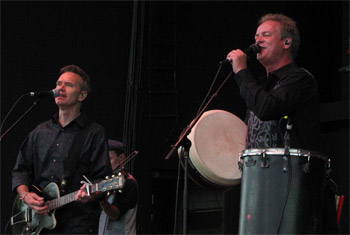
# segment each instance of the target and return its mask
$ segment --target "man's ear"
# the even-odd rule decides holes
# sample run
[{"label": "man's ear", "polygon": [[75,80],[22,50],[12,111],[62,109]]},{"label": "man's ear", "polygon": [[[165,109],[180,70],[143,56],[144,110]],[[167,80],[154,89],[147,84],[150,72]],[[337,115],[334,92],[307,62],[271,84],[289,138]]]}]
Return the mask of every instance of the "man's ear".
[{"label": "man's ear", "polygon": [[290,48],[292,43],[292,39],[290,38],[286,38],[284,42],[284,48],[286,49]]},{"label": "man's ear", "polygon": [[87,91],[81,91],[79,97],[79,101],[81,101],[81,102],[86,99],[87,95],[88,95]]}]

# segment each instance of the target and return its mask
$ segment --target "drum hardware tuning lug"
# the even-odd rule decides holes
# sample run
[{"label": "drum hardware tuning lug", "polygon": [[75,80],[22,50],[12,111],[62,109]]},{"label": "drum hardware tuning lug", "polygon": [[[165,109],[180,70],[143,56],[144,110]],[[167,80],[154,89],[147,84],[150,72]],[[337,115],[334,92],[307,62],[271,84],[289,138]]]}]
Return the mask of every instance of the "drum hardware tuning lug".
[{"label": "drum hardware tuning lug", "polygon": [[311,156],[309,151],[306,155],[307,155],[308,159],[307,158],[307,163],[304,165],[303,170],[305,173],[310,173],[310,160]]},{"label": "drum hardware tuning lug", "polygon": [[263,152],[262,153],[262,157],[261,161],[262,159],[261,164],[261,168],[269,168],[269,158],[266,157],[266,155],[265,151]]},{"label": "drum hardware tuning lug", "polygon": [[246,167],[250,167],[255,165],[256,164],[256,160],[252,159],[253,158],[248,158],[248,159],[245,163]]},{"label": "drum hardware tuning lug", "polygon": [[240,152],[239,155],[238,165],[238,169],[241,171],[243,171],[243,167],[244,159],[242,155],[242,152]]},{"label": "drum hardware tuning lug", "polygon": [[243,165],[241,161],[238,161],[238,167],[239,171],[242,171],[243,167]]},{"label": "drum hardware tuning lug", "polygon": [[287,172],[288,170],[288,156],[283,156],[282,173],[283,172]]}]

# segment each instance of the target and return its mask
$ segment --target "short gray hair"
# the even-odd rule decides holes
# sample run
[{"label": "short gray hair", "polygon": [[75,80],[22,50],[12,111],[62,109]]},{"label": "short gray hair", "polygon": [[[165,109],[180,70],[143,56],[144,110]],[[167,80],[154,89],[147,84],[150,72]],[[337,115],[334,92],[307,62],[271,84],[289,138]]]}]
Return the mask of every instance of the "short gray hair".
[{"label": "short gray hair", "polygon": [[91,81],[89,75],[82,69],[79,66],[75,65],[68,65],[62,68],[61,67],[60,73],[62,74],[66,72],[72,72],[80,76],[83,80],[83,85],[81,86],[81,90],[86,91],[89,93],[91,90]]},{"label": "short gray hair", "polygon": [[267,21],[275,21],[280,23],[281,25],[281,39],[286,39],[284,38],[291,37],[292,39],[291,50],[291,54],[294,59],[297,56],[299,48],[300,42],[300,37],[299,30],[297,26],[297,23],[291,18],[282,14],[273,14],[269,13],[261,17],[258,22],[258,26]]}]

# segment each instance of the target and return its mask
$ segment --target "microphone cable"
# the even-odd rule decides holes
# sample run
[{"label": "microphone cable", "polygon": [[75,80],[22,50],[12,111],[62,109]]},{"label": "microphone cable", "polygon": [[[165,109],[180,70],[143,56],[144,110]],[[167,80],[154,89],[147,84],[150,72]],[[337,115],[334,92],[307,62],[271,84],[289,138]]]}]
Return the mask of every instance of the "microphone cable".
[{"label": "microphone cable", "polygon": [[180,150],[181,151],[180,156],[178,162],[178,173],[177,178],[176,191],[175,206],[174,219],[174,223],[173,234],[175,235],[176,233],[177,218],[178,202],[179,187],[180,177],[181,167],[180,169],[181,161],[181,155],[182,157],[184,153],[184,149],[182,146]]},{"label": "microphone cable", "polygon": [[[284,214],[289,196],[290,191],[291,187],[292,177],[292,169],[290,152],[288,150],[288,154],[285,154],[284,157],[287,157],[288,163],[287,169],[288,173],[287,187],[285,197],[283,204],[282,210],[280,216],[277,229],[277,233],[275,234],[279,234],[280,232],[281,227],[283,219]],[[284,116],[279,120],[278,125],[280,133],[282,136],[283,137],[280,124],[283,119],[288,119],[288,116]],[[285,136],[289,130],[286,128],[284,137]],[[288,121],[287,122],[288,124]],[[285,138],[284,139],[285,141]],[[289,146],[288,147],[289,149]]]},{"label": "microphone cable", "polygon": [[283,205],[279,221],[277,229],[277,234],[281,233],[280,232],[281,225],[283,220],[283,217],[286,207],[289,196],[290,191],[291,187],[292,175],[292,170],[291,159],[290,155],[288,156],[286,156],[288,160],[288,178],[287,189]]},{"label": "microphone cable", "polygon": [[215,76],[213,81],[207,93],[200,106],[196,114],[196,118],[197,117],[201,110],[205,102],[209,96],[209,95],[211,92],[215,83],[220,72],[222,67],[222,64],[220,64],[220,65]]},{"label": "microphone cable", "polygon": [[[180,154],[178,168],[177,184],[176,189],[175,209],[174,224],[173,233],[176,234],[176,233],[177,213],[179,188],[180,175],[181,169],[180,164],[181,166],[181,160],[184,153],[184,147],[181,147],[180,152],[181,150]],[[210,94],[213,89],[213,87],[221,70],[222,66],[222,64],[221,63],[218,69],[211,85],[208,92],[207,93],[200,106],[195,116],[195,120],[201,112],[202,111],[202,112],[205,110],[202,110],[204,103],[205,105],[205,102],[208,98]],[[226,81],[230,76],[233,73],[231,72],[224,82],[218,90],[223,86]],[[191,124],[191,122],[182,132],[180,136],[182,136],[185,131]]]},{"label": "microphone cable", "polygon": [[[12,129],[12,128],[17,122],[23,118],[26,113],[12,126],[3,134],[2,133],[2,129],[5,122],[9,116],[12,112],[14,108],[22,98],[28,95],[28,93],[21,95],[15,102],[12,106],[9,111],[6,115],[2,121],[1,125],[0,126],[0,143],[2,140],[3,136],[7,134],[8,131]],[[35,100],[35,105],[39,100],[39,98],[36,102]]]}]

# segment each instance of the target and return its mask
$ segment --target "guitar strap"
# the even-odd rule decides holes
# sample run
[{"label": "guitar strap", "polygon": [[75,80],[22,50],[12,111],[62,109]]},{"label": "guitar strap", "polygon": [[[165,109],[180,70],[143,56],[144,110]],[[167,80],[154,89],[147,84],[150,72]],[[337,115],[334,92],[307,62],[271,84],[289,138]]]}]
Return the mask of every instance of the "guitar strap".
[{"label": "guitar strap", "polygon": [[87,121],[84,127],[78,132],[70,149],[68,155],[68,160],[65,166],[64,175],[63,179],[61,183],[60,190],[62,195],[66,193],[67,186],[76,168],[78,161],[79,158],[81,154],[83,145],[86,139],[89,132],[90,127],[92,123],[89,119]]}]

